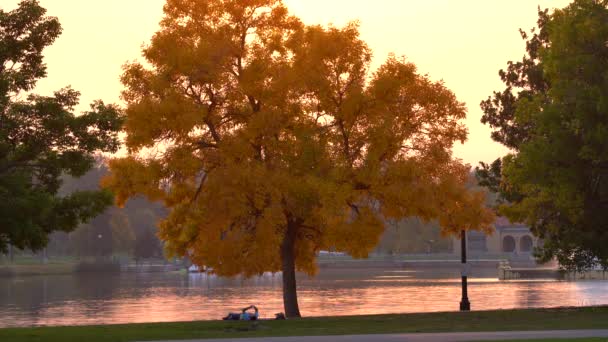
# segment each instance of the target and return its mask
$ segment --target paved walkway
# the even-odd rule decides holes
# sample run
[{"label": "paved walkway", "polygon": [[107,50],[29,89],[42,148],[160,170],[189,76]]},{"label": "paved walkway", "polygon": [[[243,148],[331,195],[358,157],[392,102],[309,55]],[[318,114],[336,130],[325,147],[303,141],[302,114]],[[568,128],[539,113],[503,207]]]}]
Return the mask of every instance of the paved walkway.
[{"label": "paved walkway", "polygon": [[[606,337],[608,342],[608,330],[564,330],[562,331],[532,331],[498,332],[458,333],[435,333],[413,334],[368,335],[336,336],[317,336],[258,338],[234,339],[222,339],[190,340],[187,342],[225,342],[229,341],[242,342],[334,342],[365,342],[369,341],[376,342],[437,342],[480,341],[503,340],[559,338],[565,339],[574,338],[601,337]],[[176,341],[163,341],[166,342],[178,342]]]}]

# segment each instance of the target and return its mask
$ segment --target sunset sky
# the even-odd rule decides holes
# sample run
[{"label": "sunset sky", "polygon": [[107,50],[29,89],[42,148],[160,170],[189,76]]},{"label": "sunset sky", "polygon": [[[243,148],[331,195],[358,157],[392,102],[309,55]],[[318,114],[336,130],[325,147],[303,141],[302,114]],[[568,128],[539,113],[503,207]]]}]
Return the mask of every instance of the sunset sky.
[{"label": "sunset sky", "polygon": [[[481,111],[478,104],[494,91],[503,88],[496,72],[509,60],[520,59],[524,53],[524,44],[519,35],[518,28],[528,29],[534,26],[537,18],[537,6],[544,8],[565,7],[570,1],[564,0],[334,0],[284,0],[288,7],[306,23],[342,25],[352,20],[360,20],[362,37],[374,51],[374,68],[383,62],[389,53],[404,55],[419,67],[420,73],[428,73],[433,80],[443,79],[448,87],[468,106],[469,112],[466,124],[469,129],[469,140],[463,145],[456,146],[454,155],[475,166],[480,161],[491,161],[507,152],[505,148],[491,141],[489,128],[480,123]],[[57,42],[46,50],[46,62],[48,66],[48,78],[39,82],[37,93],[46,94],[68,85],[82,93],[80,110],[84,110],[89,103],[96,99],[119,104],[121,66],[126,62],[140,58],[140,49],[156,31],[162,15],[163,0],[40,0],[41,5],[48,9],[48,13],[59,18],[64,30]],[[10,10],[17,6],[19,0],[2,0],[1,8]]]}]

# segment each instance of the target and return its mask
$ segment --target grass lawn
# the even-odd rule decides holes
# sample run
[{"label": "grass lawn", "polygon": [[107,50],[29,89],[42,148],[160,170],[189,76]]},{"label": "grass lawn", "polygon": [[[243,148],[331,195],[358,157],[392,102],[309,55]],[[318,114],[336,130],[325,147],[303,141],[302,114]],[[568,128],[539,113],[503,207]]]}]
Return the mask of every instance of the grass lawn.
[{"label": "grass lawn", "polygon": [[41,258],[36,256],[15,256],[14,261],[10,263],[6,257],[0,257],[0,277],[15,276],[26,276],[49,275],[60,275],[73,273],[78,260],[73,257],[54,257],[49,259],[47,263],[42,263]]},{"label": "grass lawn", "polygon": [[76,264],[67,262],[63,263],[55,262],[45,264],[30,264],[8,265],[0,265],[0,276],[25,276],[48,275],[60,275],[73,273]]},{"label": "grass lawn", "polygon": [[297,336],[396,333],[431,332],[538,330],[581,329],[597,329],[608,328],[608,306],[604,307],[548,309],[486,311],[463,313],[459,312],[341,317],[311,318],[281,321],[237,322],[209,321],[172,323],[158,323],[98,326],[0,329],[0,341],[22,342],[27,341],[63,342],[68,341],[102,342],[129,341],[145,341],[168,339],[225,338],[276,336]]}]

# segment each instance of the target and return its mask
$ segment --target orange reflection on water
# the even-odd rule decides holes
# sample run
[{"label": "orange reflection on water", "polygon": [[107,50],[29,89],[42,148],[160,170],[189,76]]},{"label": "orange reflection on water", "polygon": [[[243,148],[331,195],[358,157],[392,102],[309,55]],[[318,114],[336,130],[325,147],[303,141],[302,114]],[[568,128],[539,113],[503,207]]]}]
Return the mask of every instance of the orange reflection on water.
[{"label": "orange reflection on water", "polygon": [[[0,326],[75,325],[182,321],[219,319],[227,313],[251,304],[260,307],[262,318],[272,318],[276,312],[282,312],[281,278],[277,275],[246,280],[238,279],[225,279],[202,275],[150,274],[150,275],[80,278],[74,276],[25,278],[20,281],[1,279],[0,288],[9,290],[0,292]],[[425,277],[415,273],[403,274],[378,270],[364,272],[357,270],[352,272],[323,272],[316,278],[301,277],[299,281],[299,299],[302,315],[309,316],[347,315],[450,311],[457,311],[462,289],[458,277]],[[499,281],[494,278],[470,278],[469,297],[475,310],[608,304],[608,282],[566,282],[546,280],[526,281]]]}]

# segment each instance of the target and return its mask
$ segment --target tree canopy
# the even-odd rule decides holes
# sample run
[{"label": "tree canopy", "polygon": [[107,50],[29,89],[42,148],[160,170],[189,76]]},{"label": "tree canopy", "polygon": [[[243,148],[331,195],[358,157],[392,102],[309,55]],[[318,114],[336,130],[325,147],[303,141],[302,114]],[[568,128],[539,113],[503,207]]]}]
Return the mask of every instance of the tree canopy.
[{"label": "tree canopy", "polygon": [[538,254],[541,260],[549,260],[555,256],[565,268],[585,269],[599,262],[608,267],[608,224],[605,213],[608,208],[608,147],[606,137],[608,126],[608,56],[608,10],[606,1],[576,0],[571,5],[553,12],[539,11],[538,31],[533,31],[531,36],[522,32],[522,37],[527,40],[527,55],[520,63],[509,62],[508,71],[501,71],[500,76],[508,87],[481,104],[485,114],[482,120],[496,129],[492,138],[515,151],[501,160],[481,169],[479,173],[484,183],[503,193],[505,201],[502,211],[513,221],[528,223],[535,234],[545,241]]},{"label": "tree canopy", "polygon": [[24,249],[40,250],[47,242],[49,233],[56,230],[70,231],[80,223],[96,215],[112,202],[112,196],[106,191],[82,191],[58,196],[62,174],[81,176],[94,165],[94,152],[115,152],[119,146],[118,135],[122,121],[117,108],[98,101],[90,105],[90,110],[79,115],[72,113],[78,103],[79,93],[71,88],[60,89],[51,96],[42,96],[31,93],[38,80],[46,76],[46,67],[43,61],[43,49],[54,42],[61,32],[61,27],[57,18],[45,16],[46,10],[34,0],[24,0],[15,10],[8,12],[0,9],[0,251],[5,251],[8,244]]},{"label": "tree canopy", "polygon": [[465,106],[440,82],[433,82],[403,58],[390,57],[376,72],[370,71],[371,50],[360,37],[356,22],[340,27],[306,26],[290,14],[280,0],[167,0],[159,30],[142,52],[147,64],[133,63],[125,65],[122,81],[125,87],[123,97],[127,104],[125,130],[129,156],[110,161],[112,175],[103,182],[121,202],[139,193],[164,202],[171,212],[161,224],[160,235],[170,252],[189,256],[195,264],[211,267],[218,275],[253,275],[268,271],[282,271],[285,309],[288,317],[299,316],[295,278],[296,269],[313,275],[316,271],[316,252],[329,249],[364,258],[376,245],[384,229],[384,219],[417,216],[425,220],[437,219],[446,234],[464,229],[489,230],[494,215],[484,207],[484,194],[465,191],[469,168],[451,156],[453,143],[466,140],[467,131],[460,121],[466,116]]}]

